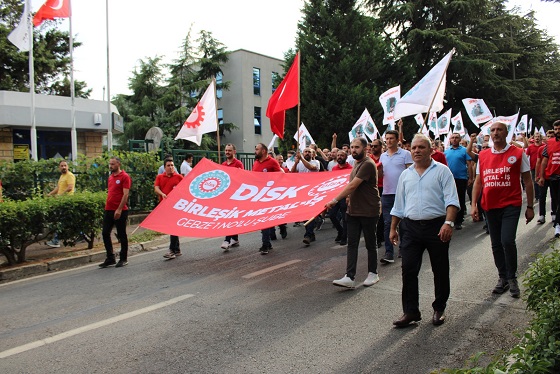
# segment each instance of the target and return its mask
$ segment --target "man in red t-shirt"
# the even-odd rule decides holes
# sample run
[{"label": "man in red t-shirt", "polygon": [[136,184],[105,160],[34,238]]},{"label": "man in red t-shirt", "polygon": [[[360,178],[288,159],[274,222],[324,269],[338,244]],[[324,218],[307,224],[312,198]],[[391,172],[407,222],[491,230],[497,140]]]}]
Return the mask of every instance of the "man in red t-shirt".
[{"label": "man in red t-shirt", "polygon": [[[224,153],[225,151],[226,160],[221,164],[224,166],[236,168],[244,170],[244,166],[242,162],[236,158],[236,147],[233,143],[229,143],[225,146]],[[238,235],[233,235],[231,236],[226,236],[224,241],[221,246],[224,252],[228,252],[230,247],[235,247],[239,246],[239,240]]]},{"label": "man in red t-shirt", "polygon": [[[157,175],[154,185],[154,192],[158,195],[160,203],[164,199],[166,199],[168,195],[182,180],[183,176],[175,171],[174,163],[172,158],[168,158],[164,160],[164,173]],[[169,252],[162,256],[169,259],[173,259],[181,255],[180,244],[178,236],[170,235],[170,241]]]},{"label": "man in red t-shirt", "polygon": [[533,136],[532,141],[525,150],[526,153],[529,158],[530,165],[535,194],[535,197],[538,201],[540,197],[540,187],[536,180],[536,166],[537,160],[539,156],[539,151],[543,144],[542,139],[542,135],[537,131]]},{"label": "man in red t-shirt", "polygon": [[522,205],[522,195],[521,178],[524,182],[527,201],[525,215],[527,224],[534,218],[534,192],[531,178],[529,161],[523,150],[507,143],[508,126],[501,122],[494,122],[490,129],[493,142],[493,147],[480,152],[477,168],[477,173],[473,188],[473,197],[471,205],[471,213],[473,221],[478,220],[479,214],[476,202],[482,193],[481,205],[485,212],[488,224],[494,261],[499,273],[499,280],[492,292],[496,294],[502,294],[509,289],[512,297],[517,298],[521,295],[517,279],[517,260],[516,233]]},{"label": "man in red t-shirt", "polygon": [[[537,220],[537,224],[544,224],[546,221],[546,202],[548,191],[550,187],[550,181],[545,178],[541,173],[541,167],[543,159],[543,153],[546,148],[548,140],[555,139],[554,130],[548,130],[546,133],[546,137],[538,151],[536,164],[535,167],[535,180],[539,186],[539,217]],[[550,205],[551,203],[551,219],[554,224],[557,205],[556,196],[553,194],[551,194]],[[542,187],[539,183],[542,176],[543,180],[543,183]]]},{"label": "man in red t-shirt", "polygon": [[[122,267],[127,265],[128,241],[126,230],[126,226],[128,217],[128,211],[127,202],[132,182],[130,176],[123,170],[121,170],[121,160],[117,157],[111,157],[109,161],[109,168],[111,173],[108,180],[108,192],[103,221],[102,236],[107,255],[106,260],[98,266],[101,268],[105,268],[109,266],[116,265],[116,267]],[[111,232],[115,225],[121,246],[118,264],[116,262],[111,237]]]},{"label": "man in red t-shirt", "polygon": [[550,187],[551,198],[556,197],[556,211],[552,214],[556,215],[553,224],[555,227],[555,237],[560,237],[560,217],[558,213],[558,198],[560,195],[560,120],[558,120],[553,123],[554,134],[554,138],[548,139],[547,144],[542,153],[542,164],[541,164],[539,185],[544,187],[544,181],[548,179]]},{"label": "man in red t-shirt", "polygon": [[[255,147],[255,161],[253,165],[252,171],[257,172],[282,172],[282,170],[276,159],[270,157],[268,153],[268,149],[266,145],[262,143],[258,143]],[[271,231],[274,230],[274,227],[261,230],[262,238],[262,245],[259,250],[262,255],[267,255],[271,249],[272,251],[271,238]]]}]

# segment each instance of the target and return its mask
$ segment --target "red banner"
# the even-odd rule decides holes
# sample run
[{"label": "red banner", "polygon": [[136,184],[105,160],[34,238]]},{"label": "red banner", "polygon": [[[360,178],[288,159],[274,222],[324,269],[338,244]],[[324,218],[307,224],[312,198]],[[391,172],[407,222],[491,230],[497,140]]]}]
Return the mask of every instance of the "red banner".
[{"label": "red banner", "polygon": [[139,226],[155,231],[178,236],[193,237],[215,237],[245,233],[275,226],[283,223],[305,221],[319,214],[324,208],[325,203],[334,198],[348,182],[349,172],[274,173],[254,172],[219,165],[203,158],[172,192],[152,212]]}]

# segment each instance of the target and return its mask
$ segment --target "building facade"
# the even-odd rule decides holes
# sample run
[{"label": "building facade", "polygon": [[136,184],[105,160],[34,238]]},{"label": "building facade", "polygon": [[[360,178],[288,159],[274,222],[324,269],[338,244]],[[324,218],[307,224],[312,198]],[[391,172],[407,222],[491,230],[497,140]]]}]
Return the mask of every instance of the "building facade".
[{"label": "building facade", "polygon": [[229,91],[217,92],[218,102],[218,113],[219,121],[226,123],[234,123],[239,129],[224,134],[221,138],[222,144],[231,143],[236,145],[238,152],[253,152],[256,144],[260,143],[269,144],[273,136],[270,127],[270,122],[266,115],[268,102],[275,88],[273,84],[277,75],[283,75],[284,71],[283,65],[284,61],[246,50],[240,49],[230,52],[228,62],[222,66],[223,76],[217,78],[230,83]]},{"label": "building facade", "polygon": [[[72,112],[71,97],[35,94],[35,118],[37,153],[38,159],[47,159],[55,157],[62,157],[72,160]],[[32,138],[32,106],[30,93],[6,91],[0,91],[0,160],[19,160],[31,158],[32,147],[34,142]],[[123,128],[122,120],[116,107],[110,104],[110,114],[108,102],[103,101],[75,98],[74,103],[74,112],[76,135],[77,153],[92,157],[101,155],[103,151],[103,136],[107,134],[109,129],[113,132],[121,132]]]}]

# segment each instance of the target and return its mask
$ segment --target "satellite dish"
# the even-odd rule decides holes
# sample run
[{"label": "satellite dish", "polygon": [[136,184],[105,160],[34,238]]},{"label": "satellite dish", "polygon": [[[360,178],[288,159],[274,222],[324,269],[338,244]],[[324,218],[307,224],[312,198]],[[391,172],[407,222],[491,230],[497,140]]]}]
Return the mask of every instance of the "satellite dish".
[{"label": "satellite dish", "polygon": [[147,140],[153,140],[153,143],[147,143],[148,151],[157,150],[160,148],[160,144],[164,134],[161,128],[157,127],[153,127],[148,130],[148,131],[145,136],[146,141]]}]

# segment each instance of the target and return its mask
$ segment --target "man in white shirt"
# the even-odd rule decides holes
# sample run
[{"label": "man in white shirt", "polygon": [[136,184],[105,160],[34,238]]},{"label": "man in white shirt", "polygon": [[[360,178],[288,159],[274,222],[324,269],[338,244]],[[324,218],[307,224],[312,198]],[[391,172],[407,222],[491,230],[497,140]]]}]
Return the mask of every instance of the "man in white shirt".
[{"label": "man in white shirt", "polygon": [[185,156],[185,158],[180,167],[180,173],[185,177],[192,169],[193,154],[189,153],[188,152]]},{"label": "man in white shirt", "polygon": [[[304,149],[303,154],[303,158],[299,151],[296,155],[295,162],[291,170],[292,173],[300,173],[315,172],[319,172],[320,168],[319,160],[312,160],[312,151],[309,147]],[[315,221],[313,221],[306,226],[306,230],[303,241],[307,247],[313,241],[315,241],[315,236],[314,231],[315,225]]]}]

